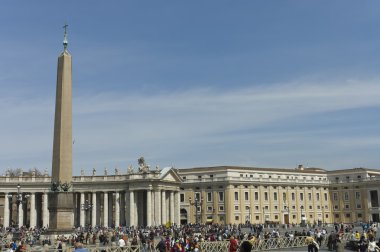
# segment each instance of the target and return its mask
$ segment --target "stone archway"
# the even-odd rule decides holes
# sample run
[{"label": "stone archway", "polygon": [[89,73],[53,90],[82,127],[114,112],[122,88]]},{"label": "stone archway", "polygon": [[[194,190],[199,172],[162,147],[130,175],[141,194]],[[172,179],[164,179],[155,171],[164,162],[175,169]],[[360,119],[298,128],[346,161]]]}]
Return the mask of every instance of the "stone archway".
[{"label": "stone archway", "polygon": [[188,217],[187,210],[182,208],[181,210],[180,208],[180,224],[187,224],[188,222]]}]

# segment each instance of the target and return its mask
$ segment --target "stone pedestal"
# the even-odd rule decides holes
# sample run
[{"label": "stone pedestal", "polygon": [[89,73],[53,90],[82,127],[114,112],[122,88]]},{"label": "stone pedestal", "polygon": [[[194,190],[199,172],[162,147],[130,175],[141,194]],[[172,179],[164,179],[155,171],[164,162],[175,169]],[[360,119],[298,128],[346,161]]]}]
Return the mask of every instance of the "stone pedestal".
[{"label": "stone pedestal", "polygon": [[49,233],[62,234],[68,233],[72,232],[74,225],[74,194],[71,192],[49,192],[48,197],[49,221]]}]

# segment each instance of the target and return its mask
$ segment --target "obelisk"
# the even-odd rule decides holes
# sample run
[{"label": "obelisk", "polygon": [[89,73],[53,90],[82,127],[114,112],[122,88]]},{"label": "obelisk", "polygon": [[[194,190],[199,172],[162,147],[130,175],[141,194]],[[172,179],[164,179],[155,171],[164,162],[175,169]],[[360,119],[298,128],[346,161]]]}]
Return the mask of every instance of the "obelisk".
[{"label": "obelisk", "polygon": [[49,231],[63,233],[72,230],[74,219],[74,197],[71,190],[72,176],[72,60],[67,48],[68,43],[67,38],[67,24],[64,27],[64,39],[63,43],[64,49],[58,59],[56,95],[53,148],[51,188],[48,199],[49,215]]}]

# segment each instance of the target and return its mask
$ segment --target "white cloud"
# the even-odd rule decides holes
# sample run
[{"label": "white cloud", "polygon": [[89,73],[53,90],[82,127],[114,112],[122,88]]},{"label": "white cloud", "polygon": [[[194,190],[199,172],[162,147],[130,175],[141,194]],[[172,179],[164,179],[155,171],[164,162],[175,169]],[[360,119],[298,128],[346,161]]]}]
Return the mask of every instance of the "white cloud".
[{"label": "white cloud", "polygon": [[[324,83],[306,82],[279,83],[275,85],[225,90],[202,89],[152,94],[130,93],[126,91],[103,93],[92,96],[74,96],[74,137],[76,141],[74,148],[75,172],[79,173],[80,167],[89,170],[96,166],[126,165],[136,160],[139,155],[144,155],[163,166],[178,163],[182,166],[187,166],[217,163],[256,165],[265,162],[258,157],[269,157],[269,153],[260,153],[260,149],[254,144],[275,141],[270,136],[276,134],[269,131],[265,132],[265,137],[253,133],[255,128],[260,128],[293,120],[297,124],[296,118],[303,116],[310,118],[318,114],[359,108],[380,107],[380,89],[379,80],[366,80],[333,81]],[[50,167],[54,110],[53,99],[12,99],[0,96],[0,116],[3,122],[0,128],[0,138],[3,143],[0,148],[0,168],[26,166],[25,169],[35,166]],[[332,139],[314,139],[310,137],[283,134],[279,133],[275,138],[284,145],[293,141],[335,141]],[[298,161],[297,153],[308,152],[289,145],[288,156],[284,155],[282,162],[287,164],[290,160]],[[345,143],[334,147],[343,148],[351,143],[368,143],[368,135],[363,138],[346,138]],[[246,130],[250,129],[250,134],[236,135],[232,133]],[[379,147],[379,140],[373,140],[372,147]],[[267,161],[269,165],[275,163],[271,160]],[[275,147],[272,155],[276,155]]]}]

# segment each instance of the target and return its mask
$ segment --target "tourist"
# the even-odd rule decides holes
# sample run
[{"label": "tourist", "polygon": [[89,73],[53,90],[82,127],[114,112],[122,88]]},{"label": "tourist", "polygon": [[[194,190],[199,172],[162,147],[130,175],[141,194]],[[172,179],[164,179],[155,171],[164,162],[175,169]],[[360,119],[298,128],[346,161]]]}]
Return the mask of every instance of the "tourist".
[{"label": "tourist", "polygon": [[125,246],[125,240],[122,238],[120,238],[118,242],[120,248],[124,248]]},{"label": "tourist", "polygon": [[157,244],[156,249],[160,252],[166,252],[166,246],[164,238],[162,237],[159,243]]},{"label": "tourist", "polygon": [[62,242],[60,241],[58,241],[57,251],[60,252],[62,252],[63,248],[62,247]]},{"label": "tourist", "polygon": [[370,237],[372,238],[369,238],[368,247],[368,252],[380,252],[380,247],[378,246],[377,245],[375,240],[374,237]]},{"label": "tourist", "polygon": [[338,234],[337,236],[336,241],[336,252],[344,252],[344,245],[341,240],[341,238]]},{"label": "tourist", "polygon": [[360,238],[359,242],[358,243],[358,252],[366,252],[367,250],[368,245],[365,239],[365,238],[363,234]]},{"label": "tourist", "polygon": [[88,249],[84,248],[82,243],[78,242],[76,243],[75,244],[75,252],[88,252]]},{"label": "tourist", "polygon": [[234,236],[232,236],[231,235],[229,244],[229,248],[228,252],[237,252],[238,248],[239,248],[238,243]]}]

